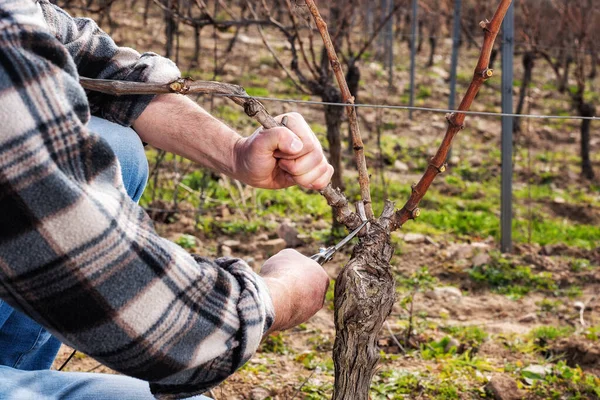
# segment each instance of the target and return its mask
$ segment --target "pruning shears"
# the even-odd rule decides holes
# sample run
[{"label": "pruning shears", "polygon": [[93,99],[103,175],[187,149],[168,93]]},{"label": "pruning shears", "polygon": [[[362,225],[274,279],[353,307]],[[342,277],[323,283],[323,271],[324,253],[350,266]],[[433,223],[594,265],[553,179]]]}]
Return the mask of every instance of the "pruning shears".
[{"label": "pruning shears", "polygon": [[354,230],[347,236],[335,245],[327,248],[321,248],[318,253],[310,257],[313,261],[314,260],[322,265],[331,260],[336,252],[342,248],[347,244],[367,225],[368,221],[364,220],[361,225]]}]

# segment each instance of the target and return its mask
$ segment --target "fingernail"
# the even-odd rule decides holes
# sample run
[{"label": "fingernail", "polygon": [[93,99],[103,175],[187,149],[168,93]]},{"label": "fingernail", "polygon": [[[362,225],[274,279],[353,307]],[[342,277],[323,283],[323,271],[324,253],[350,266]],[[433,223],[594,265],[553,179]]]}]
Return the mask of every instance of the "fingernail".
[{"label": "fingernail", "polygon": [[302,141],[297,138],[294,138],[290,146],[292,151],[297,152],[301,150],[303,146]]}]

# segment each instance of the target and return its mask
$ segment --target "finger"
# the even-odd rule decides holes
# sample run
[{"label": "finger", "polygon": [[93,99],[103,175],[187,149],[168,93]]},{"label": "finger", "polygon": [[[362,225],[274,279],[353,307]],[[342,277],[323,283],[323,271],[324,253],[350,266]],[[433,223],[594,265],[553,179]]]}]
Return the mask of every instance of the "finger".
[{"label": "finger", "polygon": [[312,183],[312,186],[314,190],[321,190],[325,188],[331,181],[334,172],[334,168],[330,165],[329,164],[328,172],[323,175]]},{"label": "finger", "polygon": [[304,118],[299,113],[293,112],[277,116],[275,119],[280,123],[285,117],[285,126],[297,135],[303,143],[304,145],[303,153],[305,154],[317,148],[322,148],[316,136]]},{"label": "finger", "polygon": [[297,176],[294,176],[294,181],[302,187],[309,189],[316,189],[314,183],[319,184],[322,189],[325,185],[321,183],[328,178],[330,179],[330,165],[326,163],[323,163],[318,166],[309,172],[305,174]]},{"label": "finger", "polygon": [[314,151],[299,158],[293,159],[283,159],[279,161],[280,168],[294,176],[304,175],[320,165],[322,163],[328,163],[323,154]]},{"label": "finger", "polygon": [[304,147],[302,140],[290,130],[284,127],[277,127],[270,129],[261,131],[255,140],[256,149],[261,153],[269,154],[282,153],[291,156],[298,157]]}]

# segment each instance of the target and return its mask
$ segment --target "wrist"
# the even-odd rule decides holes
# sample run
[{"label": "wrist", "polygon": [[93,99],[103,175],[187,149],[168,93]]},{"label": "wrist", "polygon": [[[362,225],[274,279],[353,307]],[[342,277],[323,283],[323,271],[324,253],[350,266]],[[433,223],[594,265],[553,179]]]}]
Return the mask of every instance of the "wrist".
[{"label": "wrist", "polygon": [[245,145],[247,138],[237,135],[232,147],[232,152],[231,156],[232,164],[230,177],[239,181],[246,184],[245,176],[244,157]]},{"label": "wrist", "polygon": [[291,305],[286,294],[286,287],[279,279],[272,277],[262,277],[268,289],[274,308],[274,321],[272,325],[265,335],[266,336],[274,332],[289,328],[291,312]]}]

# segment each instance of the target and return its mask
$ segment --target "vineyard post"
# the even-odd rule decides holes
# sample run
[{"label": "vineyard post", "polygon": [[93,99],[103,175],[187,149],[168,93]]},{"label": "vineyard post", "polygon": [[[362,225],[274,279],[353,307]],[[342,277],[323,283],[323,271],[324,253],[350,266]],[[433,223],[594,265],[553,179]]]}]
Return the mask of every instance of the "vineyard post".
[{"label": "vineyard post", "polygon": [[453,27],[453,45],[451,61],[450,84],[449,109],[454,110],[456,103],[456,92],[457,70],[459,50],[460,46],[461,12],[461,6],[462,8],[461,0],[455,0]]},{"label": "vineyard post", "polygon": [[[415,80],[416,58],[417,43],[418,11],[418,0],[413,0],[412,5],[412,15],[411,38],[411,54],[410,77],[410,106],[414,108],[415,92]],[[409,112],[409,119],[412,120],[413,111],[412,108]]]},{"label": "vineyard post", "polygon": [[[387,53],[388,75],[388,89],[391,90],[393,86],[394,64],[394,41],[393,34],[394,18],[392,17],[387,23],[386,29],[387,47]],[[388,13],[393,13],[394,7],[394,0],[388,0]],[[385,12],[382,13],[385,14]]]},{"label": "vineyard post", "polygon": [[[457,74],[458,58],[460,46],[461,24],[461,14],[462,0],[455,0],[453,27],[453,44],[451,60],[450,87],[449,105],[448,106],[449,110],[454,110],[456,103],[456,92]],[[452,157],[452,148],[450,148],[447,158],[449,161]]]},{"label": "vineyard post", "polygon": [[[512,250],[512,180],[513,168],[512,164],[513,142],[513,129],[514,117],[502,116],[502,152],[501,213],[501,251],[509,254]],[[502,40],[502,112],[508,114],[513,113],[513,65],[514,43],[514,4],[511,4],[508,10],[503,23]]]}]

